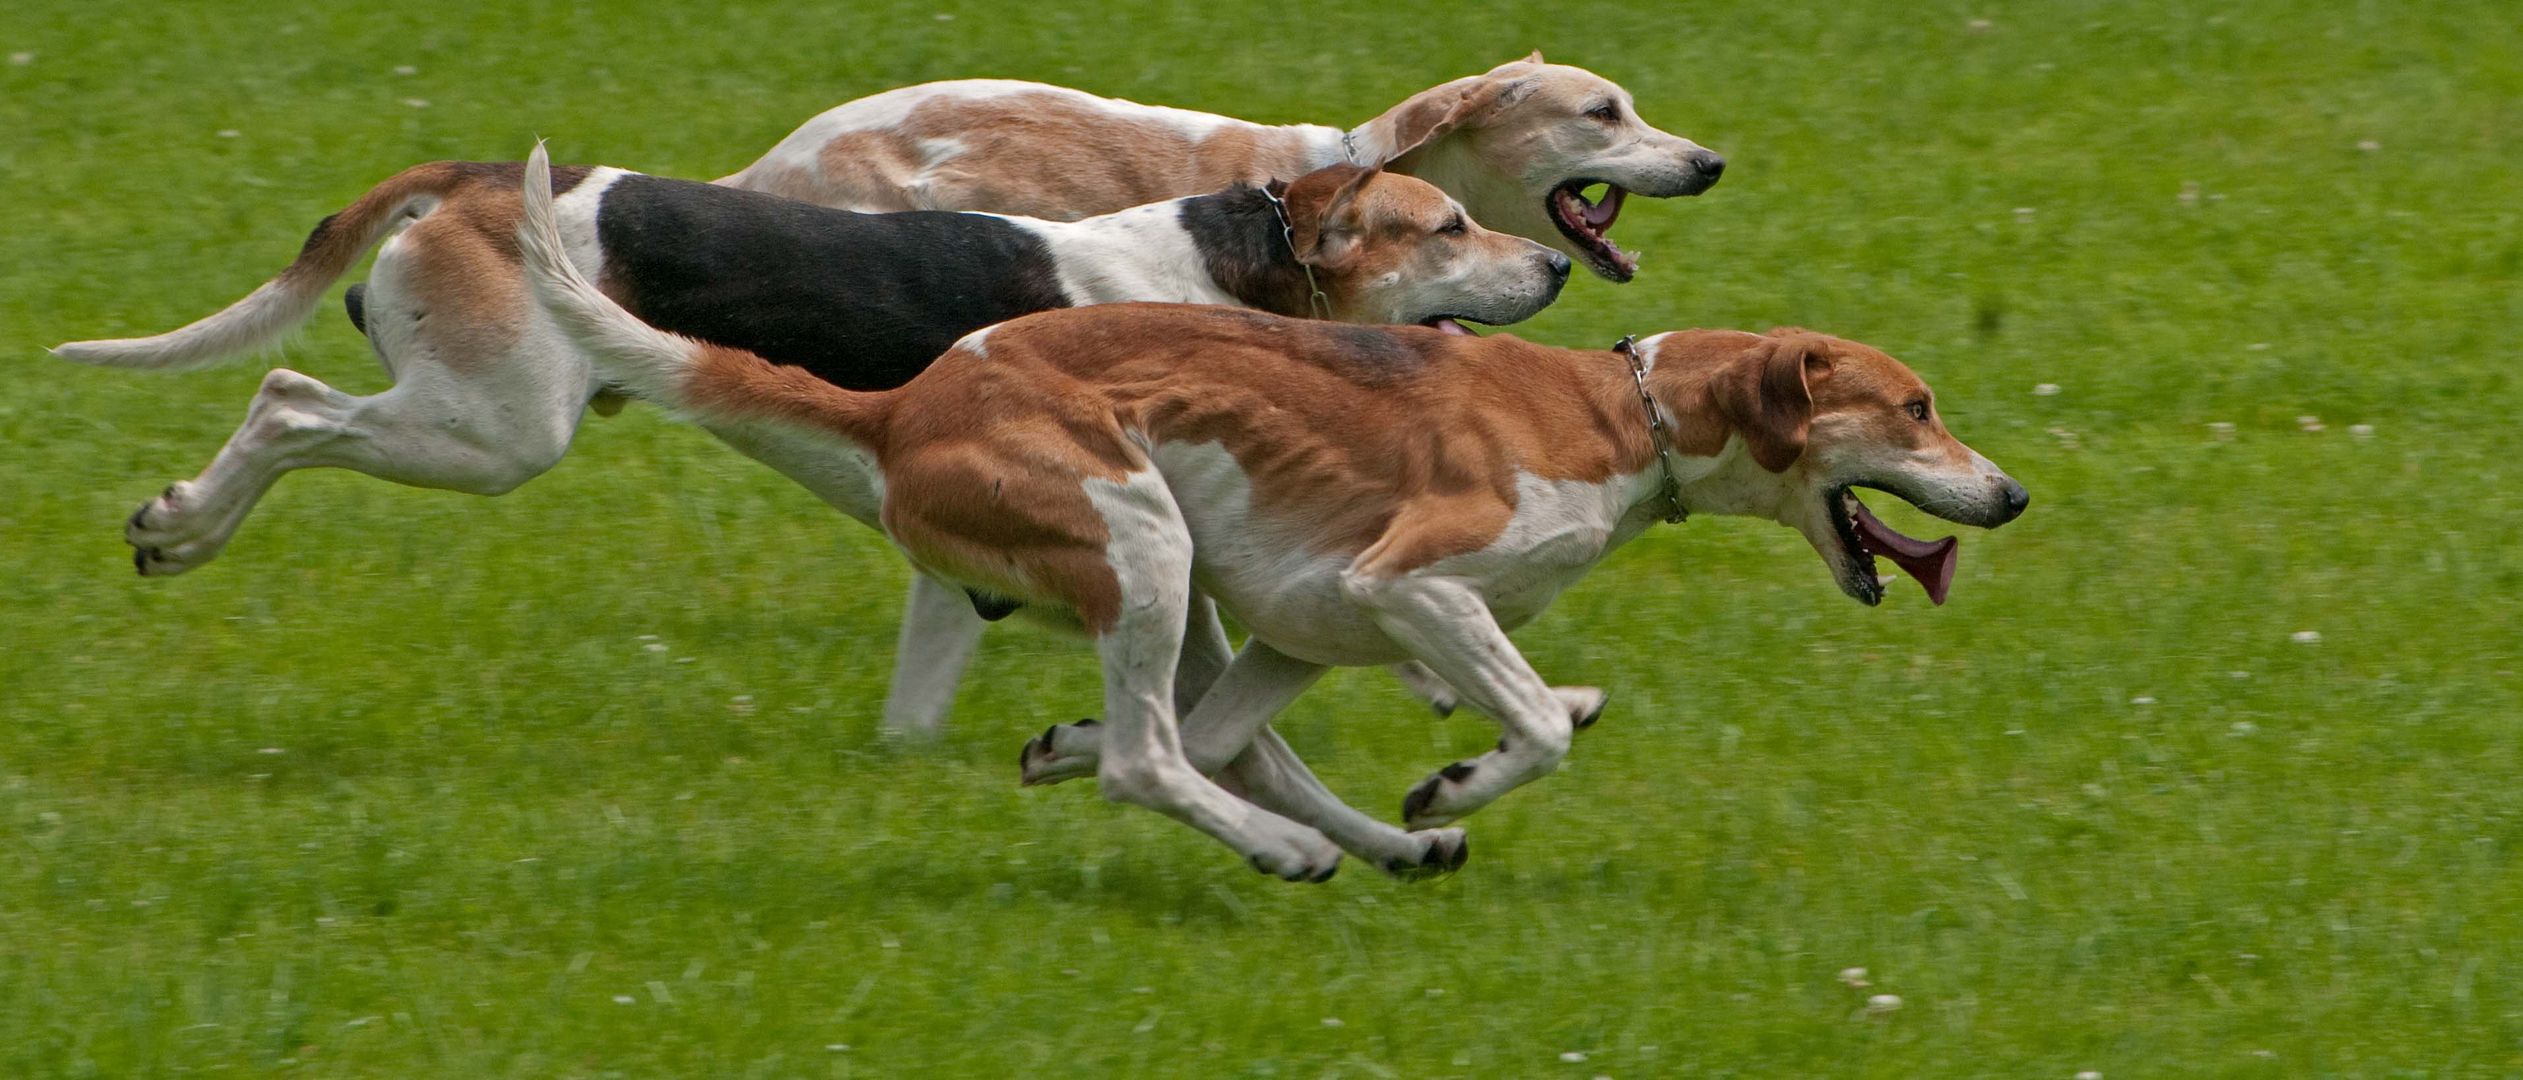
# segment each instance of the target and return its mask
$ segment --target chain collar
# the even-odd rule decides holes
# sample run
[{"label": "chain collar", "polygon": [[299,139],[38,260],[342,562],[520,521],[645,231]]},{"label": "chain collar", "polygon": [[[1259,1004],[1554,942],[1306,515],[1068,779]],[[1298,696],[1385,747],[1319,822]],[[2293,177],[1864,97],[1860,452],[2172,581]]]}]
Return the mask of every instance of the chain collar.
[{"label": "chain collar", "polygon": [[1313,267],[1304,260],[1297,250],[1292,224],[1283,200],[1265,184],[1258,188],[1271,205],[1290,254],[1305,274],[1309,291],[1308,310],[1315,319],[1331,320],[1332,312],[1328,297],[1316,280]]},{"label": "chain collar", "polygon": [[1612,349],[1628,361],[1642,405],[1646,413],[1652,442],[1661,472],[1659,494],[1666,506],[1661,516],[1665,522],[1678,524],[1687,520],[1688,513],[1681,500],[1680,487],[1671,462],[1670,438],[1662,418],[1662,413],[1647,385],[1645,364],[1635,349],[1636,335],[1627,335],[1616,342]]}]

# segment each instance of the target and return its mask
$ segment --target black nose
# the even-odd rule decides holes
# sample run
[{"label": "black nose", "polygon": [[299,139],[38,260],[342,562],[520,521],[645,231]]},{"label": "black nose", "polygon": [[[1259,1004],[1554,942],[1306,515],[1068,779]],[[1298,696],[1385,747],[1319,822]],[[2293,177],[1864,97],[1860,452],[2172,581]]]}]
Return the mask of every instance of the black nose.
[{"label": "black nose", "polygon": [[1547,265],[1556,280],[1564,282],[1570,274],[1573,264],[1571,259],[1567,255],[1555,251],[1548,254]]},{"label": "black nose", "polygon": [[2024,487],[2009,477],[2003,483],[2002,496],[2005,513],[1998,524],[2010,522],[2021,515],[2029,505],[2029,495]]},{"label": "black nose", "polygon": [[1694,174],[1693,178],[1694,192],[1703,191],[1717,182],[1724,171],[1726,163],[1722,156],[1703,150],[1691,156],[1689,164]]}]

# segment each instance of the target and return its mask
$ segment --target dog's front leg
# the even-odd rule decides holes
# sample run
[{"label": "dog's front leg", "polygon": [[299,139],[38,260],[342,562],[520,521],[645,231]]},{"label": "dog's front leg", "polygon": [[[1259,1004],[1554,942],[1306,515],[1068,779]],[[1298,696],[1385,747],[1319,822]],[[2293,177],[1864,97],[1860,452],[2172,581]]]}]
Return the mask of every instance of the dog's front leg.
[{"label": "dog's front leg", "polygon": [[1463,694],[1464,702],[1499,722],[1504,732],[1497,748],[1476,758],[1448,765],[1414,788],[1404,799],[1403,818],[1412,830],[1440,826],[1463,817],[1519,786],[1553,770],[1564,756],[1576,725],[1569,705],[1525,661],[1475,590],[1457,578],[1408,574],[1387,578],[1354,569],[1342,579],[1345,593],[1371,611],[1383,632]]},{"label": "dog's front leg", "polygon": [[[1416,661],[1408,661],[1387,666],[1387,670],[1412,694],[1428,704],[1439,717],[1450,716],[1462,701],[1452,687],[1425,665]],[[1568,708],[1576,729],[1582,732],[1598,720],[1609,695],[1599,688],[1588,686],[1554,686],[1554,692]]]}]

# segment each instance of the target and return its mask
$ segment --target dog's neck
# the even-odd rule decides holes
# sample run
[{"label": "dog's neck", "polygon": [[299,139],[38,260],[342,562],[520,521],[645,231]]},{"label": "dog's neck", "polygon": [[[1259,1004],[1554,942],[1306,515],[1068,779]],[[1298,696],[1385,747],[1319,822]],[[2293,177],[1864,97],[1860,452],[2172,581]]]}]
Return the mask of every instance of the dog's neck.
[{"label": "dog's neck", "polygon": [[1203,269],[1219,289],[1245,306],[1279,315],[1309,317],[1311,285],[1291,246],[1287,223],[1271,196],[1254,186],[1238,185],[1221,192],[1181,200],[1180,222],[1202,257]]},{"label": "dog's neck", "polygon": [[[1791,495],[1789,476],[1762,469],[1716,408],[1709,386],[1723,365],[1708,355],[1671,350],[1658,363],[1658,334],[1638,342],[1639,355],[1648,366],[1646,383],[1664,424],[1670,461],[1683,507],[1692,515],[1745,516],[1778,521]],[[1608,351],[1571,351],[1588,410],[1601,419],[1601,435],[1610,442],[1624,516],[1660,521],[1667,511],[1655,440],[1628,356]]]}]

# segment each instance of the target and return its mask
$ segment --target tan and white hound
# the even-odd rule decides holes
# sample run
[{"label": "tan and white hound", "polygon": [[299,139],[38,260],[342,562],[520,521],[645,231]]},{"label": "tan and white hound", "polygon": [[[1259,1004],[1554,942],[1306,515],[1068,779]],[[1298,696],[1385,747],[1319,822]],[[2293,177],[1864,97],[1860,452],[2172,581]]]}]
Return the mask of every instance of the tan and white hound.
[{"label": "tan and white hound", "polygon": [[1428,180],[1458,199],[1484,225],[1556,246],[1607,279],[1628,281],[1638,263],[1606,235],[1629,193],[1658,198],[1701,194],[1717,181],[1725,165],[1719,154],[1647,124],[1624,88],[1583,68],[1546,63],[1539,53],[1417,93],[1353,130],[1317,125],[1263,125],[1209,113],[1123,101],[1045,84],[1005,80],[949,80],[890,90],[838,106],[807,121],[754,164],[717,182],[837,207],[866,210],[973,210],[1067,220],[1344,163],[1375,165]]},{"label": "tan and white hound", "polygon": [[[1942,600],[1956,556],[1953,540],[1918,542],[1876,521],[1851,489],[1880,489],[1947,520],[1995,528],[2025,509],[2024,488],[1947,432],[1920,377],[1875,348],[1806,331],[1681,331],[1648,337],[1623,356],[1546,348],[1515,339],[1298,321],[1227,308],[1130,304],[1036,314],[971,334],[905,387],[857,394],[751,354],[653,329],[597,290],[567,257],[542,184],[529,174],[524,237],[530,281],[557,326],[627,390],[782,448],[791,476],[811,487],[855,486],[879,498],[874,523],[928,576],[980,597],[1072,620],[1095,640],[1106,679],[1103,723],[1055,727],[1025,752],[1029,780],[1097,775],[1105,797],[1155,809],[1213,835],[1262,871],[1298,881],[1329,877],[1344,849],[1400,875],[1458,867],[1468,849],[1452,822],[1558,765],[1584,706],[1546,685],[1506,637],[1620,544],[1679,510],[1766,518],[1802,532],[1845,592],[1870,606],[1884,596],[1874,559],[1888,557]],[[1404,798],[1406,833],[1354,811],[1325,790],[1266,725],[1328,666],[1422,661],[1505,729],[1496,750],[1440,769]],[[1250,628],[1248,646],[1198,694],[1179,728],[1177,671],[1197,590]]]}]

